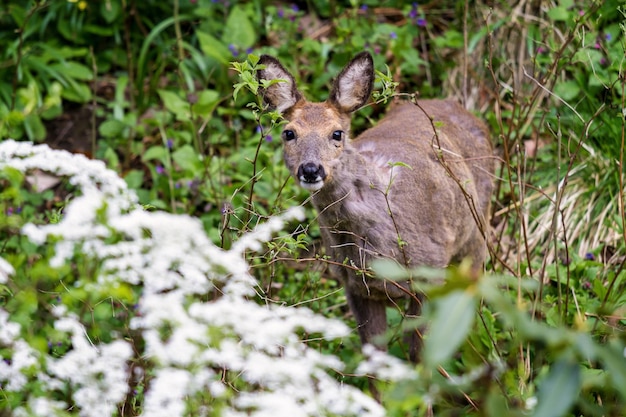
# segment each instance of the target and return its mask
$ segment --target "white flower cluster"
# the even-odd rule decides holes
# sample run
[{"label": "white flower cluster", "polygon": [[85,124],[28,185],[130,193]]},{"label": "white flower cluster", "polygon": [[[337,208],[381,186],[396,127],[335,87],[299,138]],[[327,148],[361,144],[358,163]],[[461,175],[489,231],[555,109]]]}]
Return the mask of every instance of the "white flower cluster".
[{"label": "white flower cluster", "polygon": [[[24,172],[37,169],[68,178],[82,193],[69,203],[59,224],[41,226],[29,225],[23,228],[23,234],[35,243],[43,244],[55,237],[55,256],[50,265],[61,265],[71,260],[75,253],[100,262],[99,276],[82,278],[78,285],[101,290],[121,282],[142,287],[137,316],[130,321],[133,331],[141,332],[146,351],[134,352],[122,336],[109,344],[91,344],[80,321],[71,313],[59,307],[55,327],[71,336],[72,348],[60,358],[36,354],[20,337],[19,325],[11,322],[7,312],[0,309],[0,346],[13,346],[13,358],[0,364],[0,383],[3,390],[18,390],[27,383],[23,368],[31,366],[40,367],[38,377],[51,390],[59,389],[62,383],[71,384],[73,405],[50,400],[43,396],[31,397],[14,415],[55,416],[54,410],[64,410],[76,405],[81,416],[113,416],[129,392],[130,371],[127,363],[134,355],[149,359],[153,366],[145,370],[152,378],[145,393],[142,416],[281,416],[358,415],[381,416],[385,413],[380,405],[354,387],[343,385],[328,375],[327,369],[341,370],[344,364],[335,357],[321,354],[301,342],[297,332],[316,333],[328,338],[341,337],[349,332],[343,323],[324,318],[307,309],[256,304],[253,300],[257,287],[243,256],[245,251],[258,249],[288,219],[303,216],[299,209],[271,219],[235,243],[231,251],[224,251],[211,243],[198,220],[187,216],[143,211],[137,204],[135,195],[120,178],[98,161],[91,161],[81,156],[21,142],[7,141],[0,143],[0,169],[9,165]],[[0,257],[0,284],[13,274],[12,266]],[[236,389],[225,383],[223,371],[237,379]],[[222,294],[209,302],[206,295],[211,289]],[[222,405],[214,410],[210,397]],[[377,367],[385,361],[375,354]]]}]

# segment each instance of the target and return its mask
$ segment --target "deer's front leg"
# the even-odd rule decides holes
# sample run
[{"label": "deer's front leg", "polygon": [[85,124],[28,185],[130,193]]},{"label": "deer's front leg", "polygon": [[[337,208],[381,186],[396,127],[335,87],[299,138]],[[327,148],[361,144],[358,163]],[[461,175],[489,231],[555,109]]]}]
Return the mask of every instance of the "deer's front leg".
[{"label": "deer's front leg", "polygon": [[346,288],[346,295],[349,306],[358,324],[358,330],[362,344],[368,343],[373,344],[378,348],[386,351],[386,343],[383,341],[376,343],[376,337],[384,334],[387,328],[385,304],[383,300],[373,300],[355,293]]}]

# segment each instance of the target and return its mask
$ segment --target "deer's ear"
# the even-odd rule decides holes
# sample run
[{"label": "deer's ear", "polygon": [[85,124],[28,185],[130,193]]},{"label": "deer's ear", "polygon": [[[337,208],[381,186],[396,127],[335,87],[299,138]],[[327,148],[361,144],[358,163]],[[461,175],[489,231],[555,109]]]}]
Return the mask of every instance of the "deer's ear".
[{"label": "deer's ear", "polygon": [[275,81],[268,86],[261,89],[264,101],[279,112],[282,113],[294,106],[302,97],[296,86],[294,78],[281,64],[276,58],[266,55],[262,55],[258,64],[266,67],[257,71],[257,76],[259,80]]},{"label": "deer's ear", "polygon": [[332,104],[339,108],[343,112],[350,113],[363,106],[368,100],[372,91],[374,80],[374,68],[372,56],[367,52],[362,52],[354,57],[350,63],[344,68],[335,81],[328,100]]}]

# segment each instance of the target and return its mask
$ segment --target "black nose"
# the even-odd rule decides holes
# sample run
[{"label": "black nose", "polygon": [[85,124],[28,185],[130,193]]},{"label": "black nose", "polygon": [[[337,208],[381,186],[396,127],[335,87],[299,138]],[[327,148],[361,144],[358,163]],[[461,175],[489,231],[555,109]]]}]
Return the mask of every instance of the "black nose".
[{"label": "black nose", "polygon": [[314,183],[325,179],[326,175],[323,167],[324,166],[310,162],[299,166],[298,171],[298,178],[302,181],[309,183]]}]

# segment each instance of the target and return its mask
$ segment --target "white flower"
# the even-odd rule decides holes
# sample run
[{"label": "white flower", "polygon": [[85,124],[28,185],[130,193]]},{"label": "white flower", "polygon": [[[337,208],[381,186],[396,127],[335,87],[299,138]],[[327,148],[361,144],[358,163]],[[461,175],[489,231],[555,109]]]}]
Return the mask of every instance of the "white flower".
[{"label": "white flower", "polygon": [[[98,161],[22,142],[7,141],[0,143],[0,168],[8,165],[25,172],[36,168],[66,178],[79,189],[78,196],[69,202],[59,223],[39,226],[26,225],[21,232],[37,245],[56,242],[52,267],[74,261],[76,252],[99,264],[98,277],[78,276],[75,285],[90,291],[106,291],[121,283],[140,286],[142,292],[138,304],[138,315],[131,320],[131,330],[141,333],[145,347],[138,354],[152,365],[143,372],[152,376],[144,397],[142,417],[173,417],[189,415],[188,405],[193,404],[197,416],[214,415],[213,400],[224,416],[315,416],[332,414],[346,416],[384,416],[384,410],[378,403],[354,387],[342,384],[328,374],[328,370],[342,370],[344,365],[337,357],[322,354],[301,342],[299,335],[303,332],[325,338],[345,337],[350,331],[344,323],[317,315],[309,309],[257,304],[254,300],[259,290],[245,259],[246,252],[258,249],[290,219],[303,217],[303,209],[297,208],[270,219],[239,239],[228,252],[218,248],[208,238],[199,220],[188,216],[143,211],[137,204],[137,198],[124,181]],[[27,383],[22,368],[35,367],[43,398],[57,390],[68,390],[69,404],[59,404],[31,397],[15,415],[54,415],[54,410],[78,407],[80,417],[106,417],[114,415],[128,394],[130,374],[127,364],[134,354],[130,344],[121,338],[106,344],[90,340],[82,322],[65,307],[53,308],[56,330],[68,333],[71,339],[70,350],[60,357],[43,354],[39,357],[20,336],[20,327],[10,322],[6,313],[0,310],[0,341],[13,347],[12,361],[0,363],[0,381],[12,380],[9,390],[18,390]],[[381,352],[370,352],[367,365],[385,378],[398,378],[406,375],[402,366]],[[13,270],[0,259],[0,283]],[[201,406],[193,400],[211,395],[211,400]],[[215,369],[228,370],[226,377]]]},{"label": "white flower", "polygon": [[69,315],[55,322],[55,328],[71,333],[72,350],[59,359],[49,359],[48,368],[51,374],[60,380],[69,382],[73,387],[73,396],[74,400],[81,410],[81,417],[97,417],[113,415],[117,408],[117,404],[123,400],[127,394],[129,377],[127,363],[132,356],[132,349],[127,342],[120,340],[114,341],[109,344],[102,344],[97,347],[88,340],[85,330],[75,317]]},{"label": "white flower", "polygon": [[13,354],[9,361],[0,360],[0,382],[2,382],[3,389],[10,391],[18,391],[24,387],[28,381],[23,371],[38,364],[37,352],[22,340],[17,340],[12,344]]},{"label": "white flower", "polygon": [[7,283],[8,279],[9,276],[14,274],[15,272],[13,267],[7,261],[2,258],[0,258],[0,284],[2,284]]},{"label": "white flower", "polygon": [[356,371],[358,373],[374,376],[382,380],[395,381],[408,379],[412,379],[416,377],[416,372],[412,369],[404,362],[381,351],[376,349],[373,345],[367,344],[363,346],[362,351],[367,360],[360,363]]},{"label": "white flower", "polygon": [[12,322],[8,321],[9,315],[4,309],[0,309],[0,344],[9,345],[13,343],[16,339],[20,332],[20,328],[19,324]]},{"label": "white flower", "polygon": [[63,412],[67,407],[63,402],[41,397],[30,398],[26,407],[20,407],[14,410],[14,417],[48,417],[57,415]]}]

